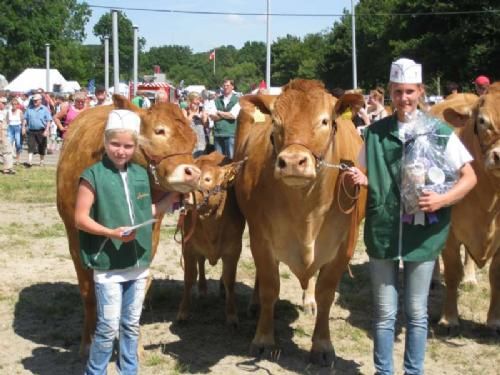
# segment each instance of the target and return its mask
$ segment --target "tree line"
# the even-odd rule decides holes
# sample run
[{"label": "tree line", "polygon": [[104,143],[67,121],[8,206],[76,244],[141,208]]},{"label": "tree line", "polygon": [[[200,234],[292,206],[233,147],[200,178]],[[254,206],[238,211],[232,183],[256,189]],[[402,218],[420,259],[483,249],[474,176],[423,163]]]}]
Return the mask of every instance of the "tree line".
[{"label": "tree line", "polygon": [[[498,0],[457,0],[452,2],[437,0],[360,0],[356,6],[356,25],[358,86],[368,88],[386,84],[391,61],[401,56],[415,59],[424,65],[424,78],[431,92],[435,93],[448,81],[454,81],[466,89],[470,89],[473,78],[481,73],[500,80],[500,5]],[[67,79],[78,80],[84,87],[91,78],[101,85],[104,80],[104,51],[102,43],[105,35],[111,35],[111,14],[104,14],[94,26],[93,33],[101,39],[101,45],[84,45],[85,27],[91,17],[91,8],[85,3],[80,3],[75,0],[12,0],[0,2],[0,72],[10,80],[28,67],[45,67],[45,43],[51,44],[51,67],[58,69]],[[218,87],[224,76],[234,78],[239,91],[246,92],[265,78],[266,47],[264,42],[247,41],[240,50],[231,45],[219,46],[216,50],[216,71],[214,76],[209,58],[210,51],[195,54],[189,46],[171,45],[153,47],[146,51],[146,40],[139,37],[139,76],[152,74],[154,64],[159,66],[173,84],[203,84],[208,87]],[[328,30],[300,37],[289,35],[277,39],[271,46],[271,81],[273,86],[281,86],[293,78],[319,79],[329,87],[352,88],[352,49],[351,45],[352,15],[345,9],[343,16]],[[123,12],[119,12],[120,80],[130,80],[132,76],[133,58],[133,35],[132,22]],[[112,65],[109,77],[113,77]]]}]

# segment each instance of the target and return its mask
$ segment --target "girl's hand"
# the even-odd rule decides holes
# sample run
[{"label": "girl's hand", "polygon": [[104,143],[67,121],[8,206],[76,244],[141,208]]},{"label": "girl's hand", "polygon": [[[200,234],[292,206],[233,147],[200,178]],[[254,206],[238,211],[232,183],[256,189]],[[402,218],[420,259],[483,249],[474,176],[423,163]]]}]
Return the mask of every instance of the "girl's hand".
[{"label": "girl's hand", "polygon": [[348,177],[351,182],[357,185],[366,186],[368,185],[368,181],[367,177],[361,170],[356,167],[351,167],[346,173]]},{"label": "girl's hand", "polygon": [[119,227],[112,230],[112,234],[111,237],[112,237],[119,240],[123,242],[129,242],[135,239],[136,235],[136,230],[132,230],[128,229],[131,227]]},{"label": "girl's hand", "polygon": [[419,199],[419,206],[421,211],[426,212],[434,212],[446,205],[446,201],[444,196],[440,194],[436,193],[432,191],[424,190],[421,195]]}]

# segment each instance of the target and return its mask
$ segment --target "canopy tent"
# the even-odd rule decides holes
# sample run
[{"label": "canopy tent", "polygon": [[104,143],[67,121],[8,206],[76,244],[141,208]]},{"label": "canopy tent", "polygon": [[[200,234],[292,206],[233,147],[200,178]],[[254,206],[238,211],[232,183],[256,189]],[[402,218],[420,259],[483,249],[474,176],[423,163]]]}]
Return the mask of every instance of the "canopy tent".
[{"label": "canopy tent", "polygon": [[190,85],[186,87],[182,90],[187,92],[189,93],[194,92],[201,94],[202,91],[206,89],[207,88],[203,85]]},{"label": "canopy tent", "polygon": [[80,90],[81,88],[80,84],[76,81],[67,81],[67,84],[63,86],[62,85],[61,91],[66,93],[67,92],[75,92]]},{"label": "canopy tent", "polygon": [[[119,83],[119,85],[118,89],[116,93],[124,96],[128,98],[129,96],[129,85],[125,83]],[[109,88],[109,92],[110,94],[114,94],[115,93],[115,89],[113,85],[112,87]]]},{"label": "canopy tent", "polygon": [[6,80],[5,76],[4,76],[0,74],[0,89],[4,89],[4,87],[8,85],[8,81]]},{"label": "canopy tent", "polygon": [[[13,92],[27,92],[41,88],[45,90],[46,88],[46,69],[27,68],[3,89]],[[67,85],[67,81],[60,73],[57,69],[50,69],[49,74],[49,81],[51,85],[51,91],[53,91],[54,85],[59,85],[61,88]]]}]

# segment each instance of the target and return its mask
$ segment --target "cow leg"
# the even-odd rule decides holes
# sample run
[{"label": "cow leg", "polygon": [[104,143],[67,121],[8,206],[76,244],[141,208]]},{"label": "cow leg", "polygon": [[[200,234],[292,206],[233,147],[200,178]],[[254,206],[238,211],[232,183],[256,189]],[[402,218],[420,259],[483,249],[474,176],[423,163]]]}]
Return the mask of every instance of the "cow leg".
[{"label": "cow leg", "polygon": [[434,266],[430,289],[432,290],[433,289],[440,285],[441,281],[441,272],[440,261],[439,257],[438,257],[435,262],[435,266]]},{"label": "cow leg", "polygon": [[439,324],[449,327],[458,327],[459,324],[457,303],[458,297],[458,288],[463,275],[463,270],[460,255],[460,244],[452,232],[450,231],[445,247],[442,254],[444,269],[444,274],[446,286],[446,291],[444,304],[441,317]]},{"label": "cow leg", "polygon": [[312,346],[310,354],[310,361],[325,366],[331,366],[335,360],[335,352],[331,341],[329,325],[329,317],[330,311],[338,284],[350,260],[345,249],[340,248],[338,254],[333,261],[323,266],[319,272],[318,279],[316,283],[315,294],[317,306],[317,313],[314,331],[312,339]]},{"label": "cow leg", "polygon": [[279,296],[280,283],[279,276],[279,263],[270,256],[271,251],[262,245],[259,250],[263,250],[255,257],[257,274],[259,289],[259,298],[260,306],[259,315],[256,333],[250,347],[250,354],[256,356],[269,354],[272,360],[277,358],[275,356],[278,352],[275,344],[274,331],[274,310],[275,304]]},{"label": "cow leg", "polygon": [[307,288],[303,290],[302,300],[304,313],[307,315],[315,315],[317,309],[316,302],[314,294],[315,288],[315,281],[314,277],[313,277],[308,280]]},{"label": "cow leg", "polygon": [[225,304],[226,320],[227,324],[235,328],[236,328],[238,324],[238,320],[234,288],[235,288],[236,272],[237,267],[238,257],[232,256],[227,256],[222,259],[223,263],[223,271],[222,278],[225,290]]},{"label": "cow leg", "polygon": [[256,317],[258,313],[260,304],[259,299],[259,283],[258,278],[256,273],[255,277],[254,286],[252,295],[248,308],[248,315],[252,317]]},{"label": "cow leg", "polygon": [[493,258],[490,265],[489,272],[489,277],[491,293],[490,305],[487,317],[487,326],[499,332],[500,334],[500,249],[497,249],[496,253]]},{"label": "cow leg", "polygon": [[201,296],[206,297],[208,293],[206,276],[205,269],[205,263],[206,259],[203,255],[198,255],[197,257],[198,269],[199,276],[198,277],[198,290],[199,296]]},{"label": "cow leg", "polygon": [[477,285],[478,283],[476,278],[475,265],[474,261],[467,251],[467,249],[463,249],[465,250],[464,261],[464,272],[463,283],[471,285]]},{"label": "cow leg", "polygon": [[181,302],[179,308],[177,316],[177,321],[182,322],[187,320],[189,313],[191,298],[191,290],[197,278],[197,264],[196,255],[194,254],[192,249],[187,246],[183,255],[184,261],[184,288]]}]

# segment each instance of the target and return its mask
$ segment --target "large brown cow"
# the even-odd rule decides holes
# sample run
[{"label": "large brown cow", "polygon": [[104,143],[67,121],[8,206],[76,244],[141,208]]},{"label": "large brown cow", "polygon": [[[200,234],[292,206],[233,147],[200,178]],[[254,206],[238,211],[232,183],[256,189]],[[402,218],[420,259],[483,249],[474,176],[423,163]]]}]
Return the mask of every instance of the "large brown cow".
[{"label": "large brown cow", "polygon": [[[139,110],[123,97],[113,96],[114,106],[102,106],[84,111],[73,121],[64,142],[57,169],[57,203],[58,211],[66,227],[70,251],[77,274],[79,286],[84,305],[84,322],[80,353],[83,355],[87,353],[96,322],[96,305],[92,270],[84,269],[81,265],[78,235],[74,220],[74,214],[79,177],[84,169],[101,159],[104,151],[103,135],[108,113],[114,108],[129,109],[138,113],[141,118],[141,133],[139,137],[139,146],[133,160],[149,169],[152,187],[156,191],[174,190],[184,192],[193,190],[197,185],[200,173],[198,168],[194,166],[191,154],[196,138],[178,107],[172,104],[161,104],[146,110]],[[153,257],[159,241],[160,221],[155,224],[153,234]]]},{"label": "large brown cow", "polygon": [[474,158],[472,165],[477,177],[477,184],[462,200],[453,206],[452,213],[451,230],[443,254],[444,270],[446,286],[446,297],[440,322],[446,326],[455,327],[459,325],[457,304],[458,286],[463,275],[460,259],[459,248],[462,243],[480,269],[491,259],[489,274],[491,297],[487,320],[487,325],[494,329],[500,329],[500,82],[490,86],[488,93],[475,100],[470,100],[468,105],[463,101],[457,105],[455,101],[444,102],[445,107],[442,112],[442,117],[450,123],[460,127],[457,132],[462,141]]},{"label": "large brown cow", "polygon": [[238,322],[234,291],[237,264],[241,253],[242,245],[242,237],[245,225],[245,221],[237,206],[236,200],[232,186],[236,175],[241,167],[242,162],[227,163],[223,154],[216,152],[196,158],[195,164],[201,171],[199,187],[194,193],[196,197],[196,217],[189,215],[193,208],[188,211],[185,223],[185,233],[192,233],[183,250],[184,268],[184,291],[177,318],[180,322],[188,319],[191,290],[197,278],[197,264],[199,269],[199,291],[202,295],[207,293],[207,288],[205,274],[205,259],[213,266],[221,259],[223,263],[222,278],[226,301],[225,308],[227,323],[235,326]]},{"label": "large brown cow", "polygon": [[236,141],[236,160],[248,159],[236,180],[235,187],[238,203],[248,223],[251,249],[256,267],[260,308],[257,330],[251,345],[251,353],[275,352],[274,323],[274,306],[279,296],[280,283],[278,270],[279,262],[284,262],[297,277],[305,291],[312,277],[319,271],[315,289],[317,308],[316,322],[312,339],[311,361],[330,365],[335,357],[329,329],[329,314],[337,285],[348,263],[354,249],[360,218],[364,214],[365,190],[358,201],[359,215],[348,213],[347,208],[356,203],[354,187],[348,185],[337,166],[345,160],[356,162],[362,142],[352,123],[346,120],[334,119],[334,98],[326,92],[319,81],[293,80],[283,88],[282,93],[278,97],[262,95],[242,97]]}]

